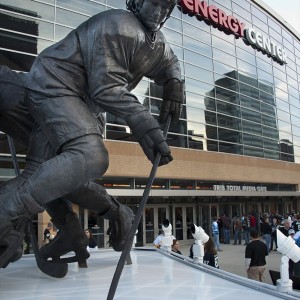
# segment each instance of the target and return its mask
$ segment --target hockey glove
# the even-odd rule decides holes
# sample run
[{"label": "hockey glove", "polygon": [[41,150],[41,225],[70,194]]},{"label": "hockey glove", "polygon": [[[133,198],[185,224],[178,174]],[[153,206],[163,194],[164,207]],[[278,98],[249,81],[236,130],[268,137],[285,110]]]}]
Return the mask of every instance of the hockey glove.
[{"label": "hockey glove", "polygon": [[173,115],[172,116],[172,123],[176,123],[179,121],[180,113],[181,115],[182,106],[184,99],[184,83],[177,80],[170,80],[164,85],[163,90],[163,99],[160,111],[159,120],[160,123],[165,123],[169,114]]},{"label": "hockey glove", "polygon": [[173,160],[170,149],[163,135],[159,124],[152,116],[148,111],[142,111],[135,114],[131,115],[126,118],[126,122],[131,129],[133,134],[139,143],[148,159],[149,159],[153,164],[157,153],[161,153],[161,158],[159,166],[167,164]]}]

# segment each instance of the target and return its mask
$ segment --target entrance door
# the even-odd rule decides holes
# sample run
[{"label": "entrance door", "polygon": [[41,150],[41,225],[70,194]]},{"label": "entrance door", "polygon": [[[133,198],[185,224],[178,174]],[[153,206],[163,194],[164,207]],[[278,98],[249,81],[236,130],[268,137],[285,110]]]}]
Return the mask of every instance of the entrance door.
[{"label": "entrance door", "polygon": [[168,213],[167,206],[157,206],[153,207],[146,207],[144,211],[144,221],[145,219],[144,227],[144,233],[145,231],[144,240],[144,244],[150,244],[152,245],[155,238],[159,235],[160,231],[162,228],[163,222],[165,219],[169,219],[169,215]]},{"label": "entrance door", "polygon": [[206,233],[209,234],[210,232],[210,228],[211,216],[210,218],[211,210],[209,203],[208,205],[201,205],[200,209],[200,213],[201,217],[200,224],[197,225],[199,225],[203,228]]},{"label": "entrance door", "polygon": [[182,241],[183,244],[186,244],[192,242],[193,238],[191,230],[191,225],[195,223],[196,218],[195,217],[195,213],[194,206],[174,206],[174,210],[173,213],[174,217],[173,224],[173,234],[175,235],[176,239]]},{"label": "entrance door", "polygon": [[154,240],[154,208],[148,207],[149,208],[145,208],[144,215],[145,213],[145,239],[146,239],[145,243],[148,244],[153,242]]}]

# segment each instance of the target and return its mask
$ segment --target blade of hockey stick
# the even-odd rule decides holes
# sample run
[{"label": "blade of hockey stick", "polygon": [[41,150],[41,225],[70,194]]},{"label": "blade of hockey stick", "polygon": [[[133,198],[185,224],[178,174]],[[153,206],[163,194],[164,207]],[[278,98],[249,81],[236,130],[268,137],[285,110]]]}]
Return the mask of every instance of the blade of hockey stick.
[{"label": "blade of hockey stick", "polygon": [[[42,257],[41,256],[39,252],[39,249],[36,237],[34,231],[33,226],[31,218],[29,221],[28,219],[28,229],[32,246],[34,252],[37,265],[42,272],[52,277],[58,278],[62,278],[63,277],[67,274],[68,270],[68,266],[66,262],[56,263],[48,261]],[[20,175],[20,170],[19,165],[17,159],[16,152],[13,139],[8,135],[7,134],[8,143],[10,151],[12,158],[13,164],[15,171],[16,176]]]},{"label": "blade of hockey stick", "polygon": [[[141,200],[138,210],[136,214],[129,233],[123,250],[118,263],[112,280],[107,298],[107,300],[113,300],[118,284],[119,280],[127,258],[130,252],[132,245],[133,240],[146,204],[150,193],[151,187],[153,183],[159,163],[162,155],[158,153],[153,164],[148,181]],[[170,126],[171,120],[171,115],[169,115],[164,129],[164,136],[166,137]]]}]

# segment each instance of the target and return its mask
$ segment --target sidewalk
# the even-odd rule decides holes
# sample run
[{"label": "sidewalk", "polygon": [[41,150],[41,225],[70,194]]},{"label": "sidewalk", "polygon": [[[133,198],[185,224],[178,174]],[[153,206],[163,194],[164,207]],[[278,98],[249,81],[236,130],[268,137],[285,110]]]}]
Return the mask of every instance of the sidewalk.
[{"label": "sidewalk", "polygon": [[[247,278],[247,274],[244,265],[245,257],[244,259],[245,252],[245,248],[244,244],[240,245],[232,245],[233,241],[231,241],[231,244],[220,244],[220,246],[223,251],[218,253],[220,269],[237,275],[242,276]],[[281,271],[280,270],[281,253],[275,251],[271,251],[267,259],[267,265],[265,273],[265,282],[272,285],[272,281],[269,273],[269,269],[277,271]],[[184,256],[189,256],[190,245],[181,245],[180,250]]]}]

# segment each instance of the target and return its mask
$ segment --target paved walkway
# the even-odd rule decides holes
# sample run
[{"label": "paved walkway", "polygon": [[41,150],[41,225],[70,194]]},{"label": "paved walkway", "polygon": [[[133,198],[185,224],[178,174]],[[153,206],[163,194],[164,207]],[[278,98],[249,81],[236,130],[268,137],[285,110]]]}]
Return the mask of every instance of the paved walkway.
[{"label": "paved walkway", "polygon": [[[243,242],[242,245],[232,245],[233,241],[231,241],[231,244],[220,244],[221,249],[224,251],[218,252],[220,269],[221,269],[226,271],[240,276],[247,277],[247,274],[244,265],[245,257],[244,259],[245,251],[245,247]],[[281,256],[282,256],[279,252],[275,251],[271,251],[267,260],[267,268],[265,274],[265,283],[272,284],[271,278],[269,274],[269,268],[276,271],[280,271],[280,266]],[[183,245],[179,247],[183,255],[188,256],[189,254],[190,245]]]}]

